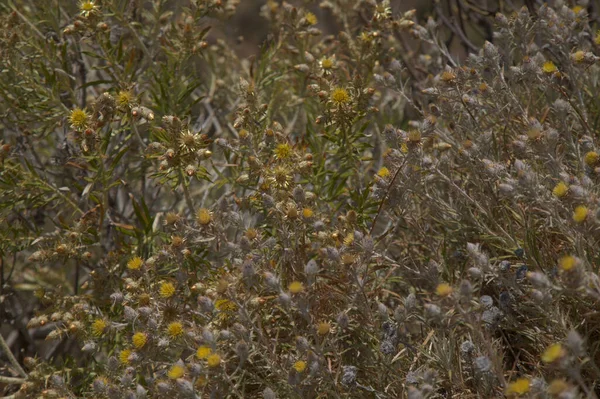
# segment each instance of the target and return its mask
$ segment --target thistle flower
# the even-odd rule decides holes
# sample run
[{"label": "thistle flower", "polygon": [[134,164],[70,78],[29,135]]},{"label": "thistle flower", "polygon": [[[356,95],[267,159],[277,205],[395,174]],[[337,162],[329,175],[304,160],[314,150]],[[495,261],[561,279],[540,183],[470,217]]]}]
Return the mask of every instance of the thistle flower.
[{"label": "thistle flower", "polygon": [[69,119],[72,128],[80,131],[86,128],[88,124],[89,117],[85,110],[79,108],[75,108],[71,113]]},{"label": "thistle flower", "polygon": [[378,176],[382,178],[385,179],[390,176],[390,172],[388,168],[386,167],[381,167],[377,173],[377,177]]},{"label": "thistle flower", "polygon": [[593,167],[597,164],[600,157],[598,153],[594,151],[590,151],[585,154],[584,159],[585,164],[591,167]]},{"label": "thistle flower", "polygon": [[171,338],[175,338],[183,334],[183,327],[182,323],[178,322],[172,322],[167,326],[167,330],[168,334]]},{"label": "thistle flower", "polygon": [[143,261],[140,257],[136,256],[135,256],[127,262],[127,268],[131,270],[139,270],[141,267],[143,263]]},{"label": "thistle flower", "polygon": [[134,334],[132,338],[132,343],[136,349],[140,349],[144,347],[147,342],[148,338],[146,334],[142,332],[137,332],[139,333]]},{"label": "thistle flower", "polygon": [[210,347],[206,346],[203,345],[198,348],[196,353],[196,357],[201,360],[207,359],[212,353],[212,349]]},{"label": "thistle flower", "polygon": [[542,71],[547,74],[551,74],[557,72],[558,70],[558,69],[555,64],[551,61],[546,61],[543,65],[542,67]]},{"label": "thistle flower", "polygon": [[331,327],[330,323],[326,322],[320,322],[317,327],[317,331],[318,335],[322,335],[320,336],[326,335],[331,331]]},{"label": "thistle flower", "polygon": [[174,295],[176,291],[175,287],[172,283],[168,282],[162,282],[160,286],[159,292],[161,297],[165,298],[169,298],[173,296]]},{"label": "thistle flower", "polygon": [[219,354],[213,353],[206,358],[208,368],[214,368],[218,367],[221,363],[221,357]]},{"label": "thistle flower", "polygon": [[453,289],[449,284],[445,283],[440,283],[436,288],[436,294],[439,296],[445,297],[450,295],[453,291]]},{"label": "thistle flower", "polygon": [[589,212],[589,210],[586,206],[582,205],[576,207],[572,217],[575,222],[578,223],[583,223],[586,219]]},{"label": "thistle flower", "polygon": [[527,378],[520,378],[515,381],[509,384],[506,389],[506,394],[509,395],[522,395],[530,391],[530,380]]},{"label": "thistle flower", "polygon": [[569,188],[565,183],[561,181],[562,182],[557,183],[555,187],[553,188],[552,192],[554,196],[558,198],[562,198],[568,194]]},{"label": "thistle flower", "polygon": [[293,281],[295,282],[290,283],[288,287],[289,292],[293,294],[297,294],[302,292],[304,290],[304,286],[301,282],[297,281]]},{"label": "thistle flower", "polygon": [[296,372],[301,373],[306,369],[307,365],[305,361],[299,360],[294,363],[293,368]]},{"label": "thistle flower", "polygon": [[322,59],[321,59],[319,63],[321,68],[326,71],[328,71],[335,67],[335,58],[333,57],[326,57]]},{"label": "thistle flower", "polygon": [[331,96],[331,101],[335,104],[333,105],[339,106],[343,105],[349,102],[350,100],[350,96],[348,92],[345,88],[337,87],[332,91]]},{"label": "thistle flower", "polygon": [[555,343],[548,347],[543,353],[541,358],[544,363],[552,363],[556,361],[565,356],[566,352],[560,343]]},{"label": "thistle flower", "polygon": [[93,0],[83,0],[79,2],[79,7],[81,14],[83,17],[87,17],[94,13],[98,12],[99,8]]},{"label": "thistle flower", "polygon": [[133,96],[131,92],[127,90],[123,90],[125,91],[119,91],[116,98],[116,102],[119,107],[124,108],[130,106],[132,102],[133,98]]},{"label": "thistle flower", "polygon": [[181,378],[185,373],[185,369],[182,365],[178,364],[174,364],[176,365],[171,366],[167,374],[168,378],[174,380]]},{"label": "thistle flower", "polygon": [[108,325],[107,322],[103,319],[96,319],[92,324],[92,335],[99,337],[103,335]]},{"label": "thistle flower", "polygon": [[212,215],[210,211],[206,208],[201,208],[197,211],[196,216],[196,220],[200,225],[205,226],[209,224],[212,220]]},{"label": "thistle flower", "polygon": [[572,256],[565,256],[559,259],[559,266],[562,270],[566,271],[570,271],[571,270],[576,266],[578,261],[576,257]]},{"label": "thistle flower", "polygon": [[129,359],[132,354],[132,351],[129,349],[123,349],[119,354],[119,360],[123,365],[127,365],[131,362],[130,361]]}]

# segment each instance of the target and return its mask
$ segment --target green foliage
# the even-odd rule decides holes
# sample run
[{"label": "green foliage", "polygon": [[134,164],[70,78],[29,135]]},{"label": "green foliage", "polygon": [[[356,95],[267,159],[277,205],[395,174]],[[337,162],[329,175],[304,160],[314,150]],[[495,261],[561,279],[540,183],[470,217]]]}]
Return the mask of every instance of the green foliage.
[{"label": "green foliage", "polygon": [[[435,8],[440,24],[431,19],[421,26],[416,11],[395,12],[388,2],[336,0],[298,6],[267,0],[259,11],[270,32],[252,57],[240,58],[230,25],[239,3],[235,0],[98,0],[29,2],[24,0],[0,4],[0,129],[0,257],[2,337],[0,343],[7,362],[0,380],[10,397],[162,398],[167,397],[309,398],[559,397],[594,397],[598,378],[599,222],[598,88],[600,34],[593,33],[590,9],[553,4],[513,10],[503,3],[494,20],[468,0],[469,11]],[[493,25],[494,34],[478,48],[466,34]],[[459,43],[470,53],[453,56]]]}]

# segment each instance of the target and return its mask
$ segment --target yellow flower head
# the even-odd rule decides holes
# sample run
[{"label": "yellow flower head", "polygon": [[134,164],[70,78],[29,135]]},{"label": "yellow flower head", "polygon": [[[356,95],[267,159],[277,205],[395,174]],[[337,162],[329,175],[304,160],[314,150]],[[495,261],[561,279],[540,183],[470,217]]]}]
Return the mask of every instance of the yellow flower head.
[{"label": "yellow flower head", "polygon": [[99,337],[103,335],[106,328],[108,324],[107,323],[104,319],[96,319],[92,324],[92,335]]},{"label": "yellow flower head", "polygon": [[547,61],[543,64],[542,68],[543,72],[547,74],[551,74],[557,72],[558,70],[558,69],[555,64],[551,61]]},{"label": "yellow flower head", "polygon": [[575,222],[577,223],[581,223],[585,221],[589,212],[588,208],[583,205],[581,205],[576,207],[572,217]]},{"label": "yellow flower head", "polygon": [[306,22],[310,25],[316,25],[318,21],[316,16],[312,12],[308,12],[307,14],[306,12],[305,18]]},{"label": "yellow flower head", "polygon": [[304,218],[309,219],[313,217],[314,215],[314,213],[312,209],[307,207],[302,210],[302,214]]},{"label": "yellow flower head", "polygon": [[325,335],[329,333],[331,329],[331,327],[330,323],[326,322],[320,322],[317,327],[317,331],[318,335]]},{"label": "yellow flower head", "polygon": [[132,352],[130,349],[123,349],[119,354],[119,360],[123,365],[127,365],[130,363],[129,358],[131,356]]},{"label": "yellow flower head", "polygon": [[181,378],[185,373],[185,369],[182,365],[176,364],[169,369],[168,374],[167,374],[170,379],[175,380]]},{"label": "yellow flower head", "polygon": [[174,285],[172,283],[168,282],[162,282],[160,286],[159,293],[160,291],[160,296],[164,298],[168,298],[172,297],[175,293],[176,290]]},{"label": "yellow flower head", "polygon": [[116,101],[118,106],[123,107],[130,105],[133,99],[133,94],[129,91],[120,91],[117,96]]},{"label": "yellow flower head", "polygon": [[143,261],[140,257],[136,256],[135,256],[127,262],[127,268],[131,270],[139,270],[141,267],[143,263]]},{"label": "yellow flower head", "polygon": [[520,378],[513,382],[508,385],[506,390],[506,394],[509,395],[521,395],[526,393],[529,392],[530,388],[530,380],[526,378]]},{"label": "yellow flower head", "polygon": [[596,165],[597,164],[600,157],[598,153],[594,151],[591,151],[586,153],[584,157],[584,161],[588,166],[592,167]]},{"label": "yellow flower head", "polygon": [[82,0],[84,1],[80,1],[79,6],[80,10],[85,13],[88,13],[97,9],[97,7],[93,1],[87,0]]},{"label": "yellow flower head", "polygon": [[440,296],[445,296],[443,297],[450,295],[453,291],[453,289],[449,284],[445,283],[440,283],[436,288],[436,294]]},{"label": "yellow flower head", "polygon": [[388,168],[386,167],[382,167],[377,173],[378,176],[384,179],[390,176],[390,172]]},{"label": "yellow flower head", "polygon": [[339,87],[333,90],[331,94],[331,99],[334,104],[339,106],[348,103],[350,100],[350,96],[347,90],[343,88]]},{"label": "yellow flower head", "polygon": [[72,128],[79,130],[82,130],[87,127],[89,117],[85,110],[79,108],[75,108],[71,113],[69,118]]},{"label": "yellow flower head", "polygon": [[147,343],[147,336],[145,333],[139,332],[135,334],[134,334],[132,338],[132,342],[135,348],[140,349]]},{"label": "yellow flower head", "polygon": [[555,343],[547,348],[542,355],[541,359],[545,363],[552,363],[561,358],[566,354],[566,352],[560,343]]},{"label": "yellow flower head", "polygon": [[552,192],[554,196],[558,198],[562,198],[567,195],[569,188],[565,183],[561,181],[553,188]]},{"label": "yellow flower head", "polygon": [[221,359],[220,355],[216,354],[211,354],[206,358],[208,367],[210,368],[214,368],[218,367],[221,363]]},{"label": "yellow flower head", "polygon": [[182,323],[178,322],[172,322],[167,326],[167,330],[168,334],[171,338],[174,338],[179,336],[183,334],[183,327]]},{"label": "yellow flower head", "polygon": [[294,363],[293,368],[294,368],[296,372],[301,373],[306,369],[306,362],[301,360],[299,360]]},{"label": "yellow flower head", "polygon": [[281,143],[276,146],[274,150],[274,155],[275,155],[277,159],[285,159],[290,158],[293,152],[292,147],[287,143]]},{"label": "yellow flower head", "polygon": [[572,54],[571,57],[575,62],[580,63],[584,61],[585,59],[585,52],[581,50],[579,50]]},{"label": "yellow flower head", "polygon": [[211,212],[206,208],[201,208],[197,211],[196,218],[197,222],[201,225],[205,226],[209,224],[211,222],[212,218]]},{"label": "yellow flower head", "polygon": [[304,287],[302,283],[298,281],[293,281],[288,287],[289,291],[293,294],[297,294],[302,292],[304,289]]},{"label": "yellow flower head", "polygon": [[212,350],[210,347],[206,346],[202,345],[204,346],[201,346],[197,349],[196,356],[199,359],[206,359],[212,354]]},{"label": "yellow flower head", "polygon": [[325,70],[329,70],[333,68],[334,66],[334,59],[332,58],[326,57],[321,60],[320,63],[321,68]]},{"label": "yellow flower head", "polygon": [[576,266],[578,261],[576,257],[572,256],[563,256],[559,261],[559,266],[562,270],[567,271],[571,270]]}]

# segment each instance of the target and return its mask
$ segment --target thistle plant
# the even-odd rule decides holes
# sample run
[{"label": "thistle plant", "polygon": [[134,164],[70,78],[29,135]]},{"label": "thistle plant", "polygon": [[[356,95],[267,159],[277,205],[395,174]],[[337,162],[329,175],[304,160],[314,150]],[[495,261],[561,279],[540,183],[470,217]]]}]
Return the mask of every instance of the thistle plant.
[{"label": "thistle plant", "polygon": [[231,25],[245,3],[234,0],[137,1],[105,0],[31,2],[13,0],[1,5],[0,70],[0,241],[2,386],[4,397],[119,398],[287,398],[596,397],[598,392],[599,206],[598,194],[599,59],[598,8],[586,2],[498,2],[498,9],[486,9],[464,0],[447,9],[435,1],[429,18],[418,10],[396,10],[389,1],[260,2],[255,11],[270,31],[250,58],[241,55]]}]

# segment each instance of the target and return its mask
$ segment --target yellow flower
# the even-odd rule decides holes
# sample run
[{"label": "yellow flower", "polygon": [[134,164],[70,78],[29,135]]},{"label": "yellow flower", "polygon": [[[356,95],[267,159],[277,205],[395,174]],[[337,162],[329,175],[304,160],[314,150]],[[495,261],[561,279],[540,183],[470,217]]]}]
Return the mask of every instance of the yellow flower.
[{"label": "yellow flower", "polygon": [[552,395],[558,395],[567,390],[569,386],[568,385],[566,381],[562,379],[554,379],[550,384],[548,388],[548,393]]},{"label": "yellow flower", "polygon": [[221,359],[220,355],[216,354],[212,354],[207,357],[207,364],[209,368],[214,368],[218,367],[221,363]]},{"label": "yellow flower", "polygon": [[289,158],[292,154],[293,153],[292,148],[288,143],[281,143],[283,144],[278,144],[274,150],[274,155],[279,159],[285,159]]},{"label": "yellow flower", "polygon": [[547,61],[543,64],[542,68],[543,72],[547,74],[550,74],[558,71],[558,69],[552,61]]},{"label": "yellow flower", "polygon": [[96,319],[92,324],[92,335],[98,337],[102,336],[107,326],[107,322],[105,320],[101,319]]},{"label": "yellow flower", "polygon": [[564,349],[560,343],[555,343],[547,348],[542,355],[541,359],[545,363],[551,363],[563,357],[566,353]]},{"label": "yellow flower", "polygon": [[219,299],[215,301],[215,308],[220,311],[223,312],[235,312],[237,309],[237,305],[233,302],[227,299]]},{"label": "yellow flower", "polygon": [[167,330],[168,334],[171,338],[174,338],[179,336],[183,334],[183,327],[182,323],[178,322],[172,322],[167,326]]},{"label": "yellow flower", "polygon": [[301,360],[299,360],[294,363],[293,368],[297,371],[295,372],[302,373],[306,368],[306,362]]},{"label": "yellow flower", "polygon": [[385,179],[386,178],[390,176],[390,172],[388,168],[386,167],[382,167],[377,173],[378,176]]},{"label": "yellow flower", "polygon": [[326,57],[321,60],[320,63],[321,68],[325,70],[329,70],[333,68],[334,66],[334,59],[332,58]]},{"label": "yellow flower", "polygon": [[585,52],[581,50],[579,50],[572,54],[571,57],[575,62],[580,63],[584,61],[585,57]]},{"label": "yellow flower", "polygon": [[313,217],[314,215],[314,213],[312,209],[307,207],[302,210],[302,214],[304,218],[309,219]]},{"label": "yellow flower", "polygon": [[557,198],[561,198],[568,194],[569,187],[563,182],[559,182],[553,189],[552,191],[553,195],[557,197]]},{"label": "yellow flower", "polygon": [[139,332],[135,334],[134,334],[132,338],[132,342],[135,348],[140,349],[147,343],[147,336],[145,333]]},{"label": "yellow flower", "polygon": [[172,297],[175,293],[175,287],[172,283],[168,282],[162,282],[160,286],[160,296],[164,298],[168,298]]},{"label": "yellow flower", "polygon": [[559,266],[562,270],[567,271],[571,270],[576,266],[577,262],[577,258],[573,256],[565,256],[559,259]]},{"label": "yellow flower", "polygon": [[306,12],[305,18],[306,22],[310,25],[316,25],[318,21],[316,15],[310,12],[308,12],[307,14]]},{"label": "yellow flower", "polygon": [[198,359],[206,359],[212,354],[212,350],[210,347],[206,346],[202,345],[204,346],[200,346],[197,350],[196,355]]},{"label": "yellow flower", "polygon": [[140,257],[136,256],[134,257],[128,261],[127,266],[128,269],[133,270],[139,270],[141,267],[143,263],[143,261]]},{"label": "yellow flower", "polygon": [[302,283],[298,281],[293,281],[288,287],[289,291],[293,294],[297,294],[303,291],[304,289],[304,287]]},{"label": "yellow flower", "polygon": [[317,331],[318,335],[325,335],[329,333],[331,329],[331,325],[327,322],[320,322],[317,327]]},{"label": "yellow flower", "polygon": [[205,208],[201,208],[197,211],[196,218],[197,222],[201,225],[207,226],[205,225],[207,225],[211,222],[212,218],[211,212],[207,209]]},{"label": "yellow flower", "polygon": [[79,130],[83,130],[88,124],[88,118],[89,118],[85,110],[79,109],[81,108],[77,108],[70,112],[71,113],[69,118],[72,128]]},{"label": "yellow flower", "polygon": [[530,380],[526,378],[521,378],[516,380],[516,381],[509,384],[506,390],[506,394],[508,395],[513,394],[521,395],[526,393],[529,392],[530,388]]},{"label": "yellow flower", "polygon": [[331,95],[331,99],[334,104],[339,106],[348,103],[350,100],[350,96],[347,90],[343,88],[339,87],[333,90]]},{"label": "yellow flower", "polygon": [[123,107],[129,106],[132,101],[133,97],[131,92],[129,91],[120,91],[117,96],[116,101],[118,106]]},{"label": "yellow flower", "polygon": [[453,72],[449,71],[445,71],[441,73],[440,79],[444,82],[449,83],[454,82],[455,78],[456,80],[456,76]]},{"label": "yellow flower", "polygon": [[355,233],[351,232],[346,235],[347,236],[343,239],[343,243],[345,246],[349,246],[353,244],[354,242],[354,234]]},{"label": "yellow flower", "polygon": [[584,10],[584,7],[577,5],[572,8],[572,11],[576,14],[578,14],[580,11]]},{"label": "yellow flower", "polygon": [[119,360],[123,365],[127,365],[130,363],[129,360],[130,355],[131,357],[132,351],[129,349],[123,349],[119,354]]},{"label": "yellow flower", "polygon": [[586,153],[584,157],[584,161],[588,166],[592,167],[597,164],[600,157],[598,153],[594,151],[591,151]]},{"label": "yellow flower", "polygon": [[453,291],[453,289],[449,284],[445,283],[440,283],[436,288],[436,294],[440,296],[446,296],[450,295]]},{"label": "yellow flower", "polygon": [[80,10],[84,13],[89,13],[97,9],[97,7],[93,1],[87,0],[82,0],[84,1],[80,1],[79,6]]},{"label": "yellow flower", "polygon": [[587,217],[589,211],[587,207],[583,205],[581,205],[576,207],[572,217],[575,222],[577,223],[581,223],[585,221]]},{"label": "yellow flower", "polygon": [[178,364],[174,364],[169,370],[167,374],[169,378],[174,380],[180,378],[184,375],[185,371],[184,367]]}]

